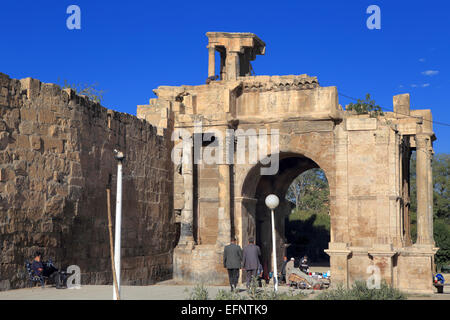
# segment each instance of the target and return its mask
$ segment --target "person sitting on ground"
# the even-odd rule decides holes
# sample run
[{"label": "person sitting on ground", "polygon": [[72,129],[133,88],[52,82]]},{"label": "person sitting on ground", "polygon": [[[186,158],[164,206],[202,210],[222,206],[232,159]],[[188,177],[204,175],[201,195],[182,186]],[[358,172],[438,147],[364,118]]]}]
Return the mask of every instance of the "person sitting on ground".
[{"label": "person sitting on ground", "polygon": [[35,253],[35,257],[31,266],[32,274],[33,276],[37,276],[43,288],[45,284],[45,279],[49,279],[51,284],[52,282],[57,289],[61,289],[66,288],[67,274],[66,272],[60,270],[53,264],[52,259],[48,259],[47,261],[43,261],[42,255],[39,251]]},{"label": "person sitting on ground", "polygon": [[41,261],[41,254],[38,250],[35,254],[35,257],[33,261],[31,266],[32,274],[33,276],[37,276],[38,277],[42,288],[44,288],[45,282],[44,284],[44,279],[43,275],[44,267]]},{"label": "person sitting on ground", "polygon": [[286,264],[285,268],[286,276],[286,283],[289,284],[290,284],[289,277],[293,270],[294,269],[294,265],[295,259],[292,257]]},{"label": "person sitting on ground", "polygon": [[300,265],[300,270],[305,273],[308,273],[309,267],[309,263],[308,258],[305,254],[304,256],[301,260]]}]

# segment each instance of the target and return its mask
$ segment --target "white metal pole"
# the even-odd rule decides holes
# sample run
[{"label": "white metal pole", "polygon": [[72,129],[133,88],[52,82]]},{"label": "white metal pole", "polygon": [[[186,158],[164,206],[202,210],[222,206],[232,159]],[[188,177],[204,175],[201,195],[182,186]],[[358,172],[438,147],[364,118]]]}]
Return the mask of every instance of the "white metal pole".
[{"label": "white metal pole", "polygon": [[272,208],[271,212],[272,232],[273,253],[273,272],[274,290],[277,291],[278,289],[277,268],[276,248],[276,239],[275,232],[274,215],[274,211]]},{"label": "white metal pole", "polygon": [[119,296],[116,295],[115,289],[113,286],[113,300],[118,300],[120,297],[120,274],[121,268],[120,270],[121,260],[121,214],[122,192],[122,161],[120,160],[118,161],[117,180],[116,207],[115,228],[115,239],[114,254],[116,275],[118,291]]}]

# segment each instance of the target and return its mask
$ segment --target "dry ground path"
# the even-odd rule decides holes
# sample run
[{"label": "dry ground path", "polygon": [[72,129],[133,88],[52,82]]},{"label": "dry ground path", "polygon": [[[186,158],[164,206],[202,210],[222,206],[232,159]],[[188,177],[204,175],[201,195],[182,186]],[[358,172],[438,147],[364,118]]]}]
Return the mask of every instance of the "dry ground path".
[{"label": "dry ground path", "polygon": [[[87,285],[77,289],[65,289],[59,290],[52,287],[48,287],[43,289],[39,287],[19,289],[0,292],[0,300],[112,300],[112,286],[108,285]],[[188,285],[172,284],[169,280],[155,285],[145,286],[122,286],[121,295],[123,300],[185,300],[194,286]],[[450,286],[445,286],[443,294],[439,294],[416,296],[410,296],[409,299],[416,300],[450,300]],[[220,289],[229,290],[229,287],[221,286],[209,286],[207,287],[210,298],[214,298]],[[280,291],[288,291],[289,289],[284,286],[280,286]],[[312,299],[316,294],[309,294],[307,299]],[[242,293],[245,287],[241,286]],[[311,293],[310,289],[305,291]]]}]

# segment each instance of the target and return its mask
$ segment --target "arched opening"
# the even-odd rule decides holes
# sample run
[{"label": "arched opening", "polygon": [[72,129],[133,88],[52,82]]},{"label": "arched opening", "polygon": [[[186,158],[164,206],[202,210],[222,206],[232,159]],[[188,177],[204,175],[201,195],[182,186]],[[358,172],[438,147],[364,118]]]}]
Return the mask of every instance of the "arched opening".
[{"label": "arched opening", "polygon": [[293,208],[286,216],[285,223],[286,255],[289,258],[294,257],[298,261],[306,254],[312,266],[329,267],[329,256],[323,251],[328,248],[330,240],[330,217],[329,188],[327,179],[323,170],[319,168],[314,168],[305,171],[295,178],[291,184],[285,196],[286,200],[290,202]]},{"label": "arched opening", "polygon": [[[315,218],[312,214],[309,220],[293,223],[289,222],[289,217],[295,207],[293,203],[286,198],[291,184],[302,174],[312,169],[320,169],[319,165],[311,159],[299,153],[280,153],[279,158],[279,172],[275,175],[260,175],[260,166],[259,164],[252,168],[247,175],[243,183],[242,192],[243,198],[252,200],[254,202],[248,201],[242,205],[242,210],[247,212],[249,222],[241,232],[248,234],[241,239],[248,239],[248,237],[255,237],[257,245],[261,247],[261,261],[265,270],[268,272],[272,270],[272,241],[270,212],[265,203],[265,198],[270,194],[276,194],[280,200],[280,204],[275,210],[275,221],[276,237],[277,259],[278,271],[280,268],[283,260],[283,256],[292,254],[291,250],[295,249],[300,243],[292,243],[292,237],[286,237],[286,230],[291,230],[296,227],[304,227],[308,224],[312,225],[309,237],[313,237],[318,235],[318,233],[314,234],[314,226]],[[313,256],[321,258],[323,262],[328,262],[328,256],[322,251],[328,248],[328,244],[330,236],[329,228],[324,230],[319,227],[316,231],[321,233],[320,237],[325,240],[321,242],[321,247],[326,243],[325,247],[307,249],[306,254],[313,252],[318,252]],[[321,170],[324,179],[326,182],[325,172]],[[328,197],[329,195],[329,189],[327,188]],[[246,245],[245,240],[243,245]]]}]

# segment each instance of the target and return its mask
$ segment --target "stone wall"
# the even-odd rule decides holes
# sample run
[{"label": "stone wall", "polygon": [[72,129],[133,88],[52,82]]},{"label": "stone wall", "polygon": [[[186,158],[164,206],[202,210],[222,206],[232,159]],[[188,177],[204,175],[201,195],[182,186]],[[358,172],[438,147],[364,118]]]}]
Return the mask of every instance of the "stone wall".
[{"label": "stone wall", "polygon": [[163,130],[157,134],[157,129],[145,121],[130,115],[109,110],[69,90],[61,90],[57,85],[45,84],[30,78],[16,80],[0,73],[0,290],[25,286],[27,279],[24,264],[25,260],[30,260],[36,250],[42,251],[44,259],[51,257],[59,267],[65,268],[72,264],[78,265],[82,273],[82,284],[112,284],[106,198],[106,186],[111,177],[112,184],[111,209],[114,223],[116,178],[117,164],[113,156],[113,149],[123,150],[126,156],[123,169],[122,248],[122,284],[148,284],[172,277],[172,255],[176,235],[171,196],[173,188],[173,167],[170,158],[171,143],[169,130]]}]

